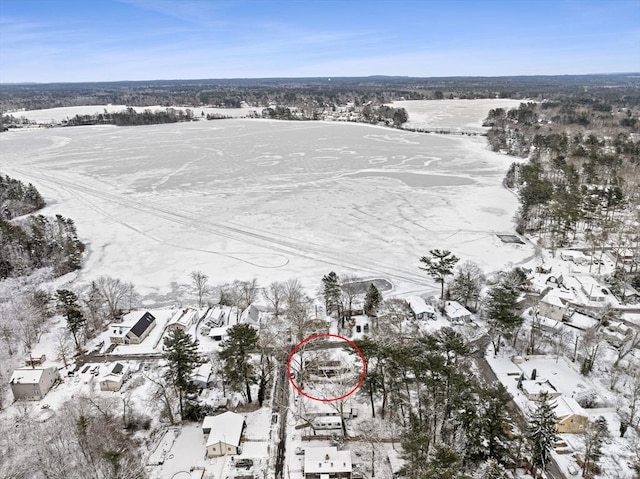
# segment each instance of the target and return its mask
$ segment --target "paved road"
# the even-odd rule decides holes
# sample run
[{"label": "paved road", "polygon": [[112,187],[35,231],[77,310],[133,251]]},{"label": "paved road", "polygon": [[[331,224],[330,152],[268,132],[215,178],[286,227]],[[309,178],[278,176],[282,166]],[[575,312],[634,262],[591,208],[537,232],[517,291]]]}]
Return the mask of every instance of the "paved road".
[{"label": "paved road", "polygon": [[275,388],[275,392],[273,400],[273,408],[277,408],[279,425],[279,440],[277,445],[275,467],[275,479],[284,479],[284,467],[286,455],[286,432],[287,416],[289,405],[289,383],[286,372],[287,368],[286,365],[289,352],[286,352],[277,359],[280,367]]}]

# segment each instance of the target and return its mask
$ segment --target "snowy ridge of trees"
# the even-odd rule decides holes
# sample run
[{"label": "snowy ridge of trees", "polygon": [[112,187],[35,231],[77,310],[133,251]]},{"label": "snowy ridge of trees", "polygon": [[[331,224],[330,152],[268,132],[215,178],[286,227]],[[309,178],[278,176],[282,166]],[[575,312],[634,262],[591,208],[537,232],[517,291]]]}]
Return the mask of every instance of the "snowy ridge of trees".
[{"label": "snowy ridge of trees", "polygon": [[40,268],[51,267],[56,277],[81,268],[81,256],[85,246],[79,241],[73,220],[57,214],[54,218],[38,215],[17,219],[12,219],[37,210],[45,206],[45,202],[38,190],[31,184],[25,185],[21,181],[5,176],[0,176],[0,280],[5,278],[26,275]]},{"label": "snowy ridge of trees", "polygon": [[84,249],[83,243],[78,239],[74,221],[57,214],[54,218],[37,215],[10,222],[0,218],[0,279],[28,274],[34,270],[45,267],[52,267],[57,276],[79,269],[81,265],[81,256]]},{"label": "snowy ridge of trees", "polygon": [[45,202],[38,190],[30,183],[26,185],[21,181],[11,178],[7,175],[4,176],[0,175],[0,219],[7,220],[39,210],[45,206]]}]

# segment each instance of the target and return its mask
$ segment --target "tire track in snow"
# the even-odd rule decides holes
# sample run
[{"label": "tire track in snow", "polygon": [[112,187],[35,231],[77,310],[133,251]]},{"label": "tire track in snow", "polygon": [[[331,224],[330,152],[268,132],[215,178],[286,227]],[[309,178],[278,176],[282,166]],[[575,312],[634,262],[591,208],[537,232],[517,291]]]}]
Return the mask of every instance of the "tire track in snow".
[{"label": "tire track in snow", "polygon": [[[132,209],[184,226],[195,228],[202,231],[267,249],[285,256],[289,255],[338,267],[346,267],[422,286],[434,287],[429,279],[419,276],[417,272],[350,254],[341,254],[310,242],[303,242],[261,231],[242,225],[212,223],[194,215],[178,210],[145,203],[141,201],[87,186],[55,176],[38,169],[27,171],[15,168],[21,175],[71,189],[123,207]],[[234,260],[247,261],[233,256]]]}]

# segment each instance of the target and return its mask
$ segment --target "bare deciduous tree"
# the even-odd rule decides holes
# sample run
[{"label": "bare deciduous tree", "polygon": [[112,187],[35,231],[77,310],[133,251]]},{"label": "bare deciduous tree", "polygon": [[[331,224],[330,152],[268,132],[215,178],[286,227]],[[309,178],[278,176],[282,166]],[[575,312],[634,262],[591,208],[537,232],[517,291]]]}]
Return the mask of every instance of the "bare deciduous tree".
[{"label": "bare deciduous tree", "polygon": [[190,274],[190,278],[198,296],[198,305],[201,309],[203,305],[203,297],[207,294],[208,288],[208,281],[209,277],[201,271],[192,271]]},{"label": "bare deciduous tree", "polygon": [[285,293],[285,285],[281,282],[271,282],[263,291],[263,295],[266,300],[270,302],[274,309],[274,314],[277,319],[281,313],[281,308],[284,301]]},{"label": "bare deciduous tree", "polygon": [[54,338],[55,342],[55,347],[56,353],[58,360],[62,360],[66,369],[68,366],[68,361],[71,356],[73,352],[73,346],[70,339],[69,335],[69,331],[66,329],[59,329],[55,334]]},{"label": "bare deciduous tree", "polygon": [[108,307],[109,318],[114,321],[120,318],[121,314],[121,307],[124,300],[131,294],[130,287],[132,285],[125,283],[118,279],[107,276],[102,276],[95,282],[97,290],[101,295]]}]

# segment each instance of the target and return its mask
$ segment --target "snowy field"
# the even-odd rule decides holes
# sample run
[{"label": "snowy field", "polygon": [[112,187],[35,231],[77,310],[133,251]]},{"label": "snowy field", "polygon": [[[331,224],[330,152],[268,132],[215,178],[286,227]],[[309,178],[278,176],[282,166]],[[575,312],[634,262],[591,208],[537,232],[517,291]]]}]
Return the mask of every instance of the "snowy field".
[{"label": "snowy field", "polygon": [[478,100],[447,100],[397,101],[389,105],[398,108],[405,108],[409,116],[409,120],[403,127],[408,128],[422,128],[426,129],[441,128],[445,129],[484,132],[489,129],[481,126],[490,109],[501,108],[508,109],[517,108],[522,101],[507,99],[480,99]]},{"label": "snowy field", "polygon": [[[105,274],[133,282],[143,295],[167,294],[173,283],[189,283],[188,272],[199,269],[209,275],[213,284],[257,277],[262,284],[296,277],[315,292],[322,276],[330,271],[390,279],[397,293],[436,291],[434,285],[419,268],[419,258],[433,248],[447,248],[463,259],[476,260],[486,272],[522,262],[533,255],[532,245],[505,245],[494,235],[512,232],[517,199],[500,184],[511,158],[488,151],[484,138],[414,133],[360,124],[233,119],[217,121],[131,127],[100,126],[12,131],[0,135],[1,172],[37,185],[49,204],[42,214],[62,214],[75,220],[80,237],[88,245],[88,256],[78,278],[83,282]],[[436,126],[480,124],[489,108],[506,105],[504,100],[440,101],[430,120]],[[425,102],[414,102],[425,112]]]}]

